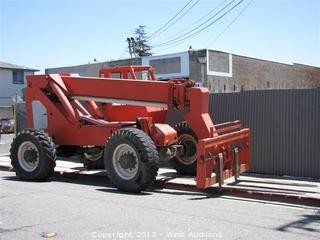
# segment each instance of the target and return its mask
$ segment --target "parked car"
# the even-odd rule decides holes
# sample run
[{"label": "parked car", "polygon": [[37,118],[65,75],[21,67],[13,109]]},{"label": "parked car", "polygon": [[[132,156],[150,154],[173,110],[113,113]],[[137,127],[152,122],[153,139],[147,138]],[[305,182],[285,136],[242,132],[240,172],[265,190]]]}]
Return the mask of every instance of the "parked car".
[{"label": "parked car", "polygon": [[1,126],[1,133],[13,133],[14,131],[14,120],[12,119],[3,119],[0,124]]}]

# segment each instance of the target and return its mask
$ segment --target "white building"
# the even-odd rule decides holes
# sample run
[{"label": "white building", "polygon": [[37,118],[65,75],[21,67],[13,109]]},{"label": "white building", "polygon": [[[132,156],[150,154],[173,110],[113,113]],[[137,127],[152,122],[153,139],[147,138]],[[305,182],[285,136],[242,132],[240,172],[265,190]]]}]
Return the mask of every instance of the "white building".
[{"label": "white building", "polygon": [[15,96],[17,94],[22,97],[22,89],[26,87],[26,76],[28,75],[32,75],[38,70],[12,64],[3,62],[0,62],[0,106],[9,106],[12,104],[12,100]]}]

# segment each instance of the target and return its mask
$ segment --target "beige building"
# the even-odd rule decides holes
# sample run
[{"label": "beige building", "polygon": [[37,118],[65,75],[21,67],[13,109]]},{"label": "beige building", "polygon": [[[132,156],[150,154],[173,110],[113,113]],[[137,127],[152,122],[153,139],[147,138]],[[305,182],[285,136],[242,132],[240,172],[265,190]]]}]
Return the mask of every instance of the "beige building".
[{"label": "beige building", "polygon": [[211,92],[233,92],[249,90],[284,89],[295,89],[316,88],[320,88],[320,68],[301,64],[286,64],[238,55],[234,54],[210,49],[203,49],[201,50],[191,50],[184,52],[155,56],[127,59],[98,63],[46,69],[46,73],[78,73],[84,76],[98,76],[98,72],[100,68],[111,66],[128,65],[151,65],[154,67],[156,74],[159,79],[177,78],[187,78],[195,80],[198,85],[208,87]]}]

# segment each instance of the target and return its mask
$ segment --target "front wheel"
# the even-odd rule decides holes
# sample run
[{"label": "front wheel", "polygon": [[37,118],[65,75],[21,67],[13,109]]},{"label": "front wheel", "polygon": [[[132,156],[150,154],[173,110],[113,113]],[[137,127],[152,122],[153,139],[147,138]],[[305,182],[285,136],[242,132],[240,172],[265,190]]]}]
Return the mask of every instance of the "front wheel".
[{"label": "front wheel", "polygon": [[50,137],[42,131],[30,129],[26,129],[19,133],[14,139],[11,145],[10,153],[11,163],[16,174],[20,178],[26,180],[35,180],[39,181],[46,180],[52,176],[54,172],[55,163],[56,157],[56,150],[54,145]]},{"label": "front wheel", "polygon": [[157,175],[158,168],[157,164],[159,160],[158,152],[151,138],[146,133],[139,129],[133,128],[125,128],[117,131],[111,136],[105,148],[105,154],[104,161],[107,174],[110,179],[118,189],[130,192],[139,192],[144,190],[154,182]]}]

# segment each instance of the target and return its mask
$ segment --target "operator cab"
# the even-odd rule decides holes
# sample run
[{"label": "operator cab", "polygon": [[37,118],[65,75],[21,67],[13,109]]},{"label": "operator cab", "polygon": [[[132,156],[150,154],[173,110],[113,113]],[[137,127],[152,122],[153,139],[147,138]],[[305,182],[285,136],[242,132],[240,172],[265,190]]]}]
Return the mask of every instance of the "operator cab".
[{"label": "operator cab", "polygon": [[152,66],[146,66],[134,65],[132,66],[121,66],[106,68],[100,69],[99,73],[99,77],[110,78],[116,77],[117,78],[124,79],[145,80],[157,80],[153,70]]}]

